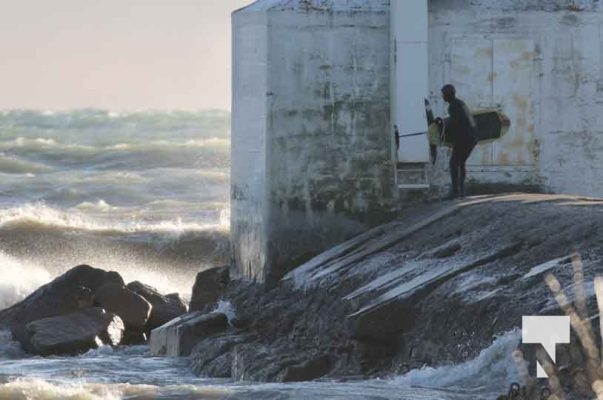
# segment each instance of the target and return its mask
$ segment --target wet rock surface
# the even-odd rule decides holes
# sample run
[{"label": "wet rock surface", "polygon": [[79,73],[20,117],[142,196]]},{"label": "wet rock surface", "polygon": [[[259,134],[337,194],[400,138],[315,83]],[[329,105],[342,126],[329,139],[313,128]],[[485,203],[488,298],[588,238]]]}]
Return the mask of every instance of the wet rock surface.
[{"label": "wet rock surface", "polygon": [[190,358],[191,367],[196,374],[205,377],[228,378],[232,377],[232,351],[236,345],[255,342],[256,338],[254,335],[234,332],[230,332],[217,336],[209,340],[202,340],[194,347],[191,353]]},{"label": "wet rock surface", "polygon": [[0,311],[0,325],[8,326],[17,340],[24,342],[25,338],[25,325],[30,322],[44,318],[69,314],[93,306],[94,300],[94,292],[101,286],[107,283],[125,284],[119,274],[115,272],[110,272],[84,265],[80,265],[70,270],[49,283],[41,287],[22,301],[9,308]]},{"label": "wet rock surface", "polygon": [[189,355],[194,346],[205,338],[225,331],[228,327],[228,320],[225,314],[216,312],[206,314],[199,312],[192,312],[177,318],[162,326],[151,331],[149,343],[151,354],[156,355],[179,356],[185,356]]},{"label": "wet rock surface", "polygon": [[163,325],[168,322],[184,314],[188,311],[187,306],[177,293],[165,295],[160,294],[155,288],[137,281],[128,284],[127,288],[131,291],[141,296],[151,304],[152,308],[147,322],[144,328],[146,333],[149,334],[151,330]]},{"label": "wet rock surface", "polygon": [[124,322],[115,314],[106,312],[100,308],[89,308],[78,312],[62,316],[41,319],[27,324],[25,332],[27,336],[23,346],[30,352],[44,356],[53,355],[75,355],[103,345],[118,345],[121,341],[124,329]]},{"label": "wet rock surface", "polygon": [[229,267],[227,266],[208,269],[197,273],[195,282],[192,289],[192,293],[190,305],[190,311],[200,311],[215,304],[218,299],[223,295],[230,281]]},{"label": "wet rock surface", "polygon": [[124,286],[123,278],[117,272],[110,272],[80,264],[34,292],[22,301],[9,308],[0,311],[0,325],[9,328],[13,336],[29,352],[40,355],[65,354],[77,354],[104,344],[113,345],[124,344],[124,345],[145,343],[148,336],[150,316],[156,315],[154,322],[165,320],[173,315],[180,315],[186,311],[186,307],[178,296],[164,296],[142,284],[131,284],[130,286],[144,293],[157,305],[157,311],[153,315],[153,305],[142,296]]},{"label": "wet rock surface", "polygon": [[128,289],[124,286],[116,283],[109,283],[101,286],[95,291],[94,298],[94,304],[108,311],[113,312],[119,316],[123,321],[127,329],[139,332],[143,331],[151,312],[152,305],[145,299],[141,296]]}]

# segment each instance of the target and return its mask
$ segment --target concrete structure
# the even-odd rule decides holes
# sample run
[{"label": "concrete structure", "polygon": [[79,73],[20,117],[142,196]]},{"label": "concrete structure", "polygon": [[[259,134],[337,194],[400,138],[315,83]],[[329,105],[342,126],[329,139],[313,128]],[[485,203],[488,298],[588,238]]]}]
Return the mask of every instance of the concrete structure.
[{"label": "concrete structure", "polygon": [[389,81],[389,0],[297,1],[259,1],[233,14],[233,102],[231,228],[234,260],[238,272],[247,277],[263,281],[276,279],[295,266],[321,251],[363,231],[387,217],[395,208],[393,136],[390,128]]},{"label": "concrete structure", "polygon": [[[532,185],[551,192],[603,197],[603,57],[601,37],[603,14],[598,0],[502,0],[483,0],[478,3],[467,0],[431,0],[429,4],[430,28],[430,92],[437,112],[443,113],[444,106],[439,98],[441,82],[452,82],[457,86],[460,97],[474,108],[501,106],[511,119],[512,128],[505,138],[489,145],[478,147],[469,161],[468,178],[475,183],[503,183]],[[446,156],[438,166],[431,184],[440,185],[447,183],[444,165]]]},{"label": "concrete structure", "polygon": [[[397,189],[390,112],[390,84],[391,60],[390,1],[378,0],[260,0],[233,15],[234,37],[232,189],[232,236],[236,269],[244,276],[261,280],[277,277],[306,258],[380,221],[397,203]],[[473,108],[501,106],[511,119],[512,128],[503,140],[477,148],[469,161],[468,178],[472,184],[518,185],[558,193],[603,196],[603,43],[600,39],[603,16],[599,0],[429,0],[429,96],[437,116],[446,113],[439,91],[443,83],[455,83],[459,95]],[[449,150],[441,148],[438,165],[429,169],[429,183],[433,191],[448,186],[447,162]]]}]

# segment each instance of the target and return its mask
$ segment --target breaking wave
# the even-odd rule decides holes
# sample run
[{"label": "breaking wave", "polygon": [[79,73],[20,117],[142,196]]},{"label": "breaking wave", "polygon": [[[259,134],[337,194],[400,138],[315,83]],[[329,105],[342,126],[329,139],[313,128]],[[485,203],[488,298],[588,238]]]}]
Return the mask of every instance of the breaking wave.
[{"label": "breaking wave", "polygon": [[216,400],[225,398],[231,391],[222,387],[183,385],[170,385],[161,387],[152,385],[108,384],[96,383],[54,383],[39,379],[19,379],[0,385],[0,399],[25,400],[34,399],[55,400],[86,400],[155,399],[163,398],[168,399],[176,399],[181,398],[201,400]]},{"label": "breaking wave", "polygon": [[[104,221],[92,218],[86,214],[76,212],[75,210],[65,211],[50,207],[43,203],[30,203],[22,206],[0,210],[0,231],[17,228],[34,230],[39,229],[53,229],[59,231],[77,231],[104,234],[146,234],[163,233],[168,240],[179,238],[187,233],[212,231],[227,232],[229,228],[229,209],[224,209],[219,212],[218,220],[212,223],[206,223],[194,221],[185,221],[180,217],[170,220],[149,221],[129,220],[118,221],[114,220]],[[118,207],[111,206],[102,199],[95,203],[86,202],[78,204],[75,208],[99,211],[119,211]]]},{"label": "breaking wave", "polygon": [[[95,219],[86,214],[72,211],[66,212],[40,204],[30,204],[0,211],[0,239],[2,246],[0,256],[3,278],[0,282],[0,309],[13,304],[53,277],[76,265],[83,264],[120,272],[126,281],[139,280],[156,287],[165,293],[178,292],[187,297],[190,293],[196,273],[205,268],[226,263],[229,249],[228,210],[223,210],[216,222],[204,223],[180,219],[151,221],[119,219],[112,212],[109,219]],[[91,206],[105,209],[111,207],[103,202]]]},{"label": "breaking wave", "polygon": [[520,381],[517,365],[512,355],[521,341],[521,330],[514,330],[496,338],[491,346],[481,351],[477,358],[464,363],[436,368],[426,368],[412,371],[391,381],[392,384],[412,387],[441,388],[451,389],[456,388],[465,391],[471,388],[477,391],[487,391],[489,387],[484,387],[485,383],[496,392],[503,390],[511,383]]},{"label": "breaking wave", "polygon": [[52,168],[40,163],[33,162],[21,159],[15,156],[8,156],[0,153],[0,173],[9,174],[34,174],[51,171]]},{"label": "breaking wave", "polygon": [[42,267],[38,265],[23,262],[0,251],[0,265],[2,269],[2,278],[0,281],[0,310],[8,307],[19,301],[35,290],[40,286],[51,280],[51,276],[49,272]]}]

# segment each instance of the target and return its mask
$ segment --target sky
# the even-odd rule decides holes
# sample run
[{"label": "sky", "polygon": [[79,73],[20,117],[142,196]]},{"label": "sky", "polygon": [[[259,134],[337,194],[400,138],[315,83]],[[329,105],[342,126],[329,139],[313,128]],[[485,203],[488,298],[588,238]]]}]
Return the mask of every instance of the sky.
[{"label": "sky", "polygon": [[254,1],[246,0],[0,0],[0,109],[29,109],[61,110],[92,107],[113,110],[162,109],[230,109],[230,63],[231,57],[230,12]]}]

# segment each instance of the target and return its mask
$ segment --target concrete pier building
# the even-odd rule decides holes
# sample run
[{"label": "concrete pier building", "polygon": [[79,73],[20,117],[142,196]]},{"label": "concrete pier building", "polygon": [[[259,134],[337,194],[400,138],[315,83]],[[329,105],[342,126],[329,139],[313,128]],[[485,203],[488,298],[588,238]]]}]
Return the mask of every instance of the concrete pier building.
[{"label": "concrete pier building", "polygon": [[470,185],[505,185],[559,193],[603,196],[603,47],[601,36],[603,13],[600,0],[358,0],[259,0],[233,14],[233,81],[231,227],[234,267],[241,276],[260,281],[273,281],[312,256],[387,219],[412,192],[434,193],[448,185],[447,148],[440,149],[437,165],[431,167],[425,135],[401,138],[400,150],[396,151],[392,126],[397,125],[402,135],[426,130],[423,99],[430,99],[436,115],[443,115],[446,108],[438,92],[443,83],[454,83],[460,96],[472,109],[501,107],[511,120],[512,128],[503,139],[477,148],[467,164]]}]

